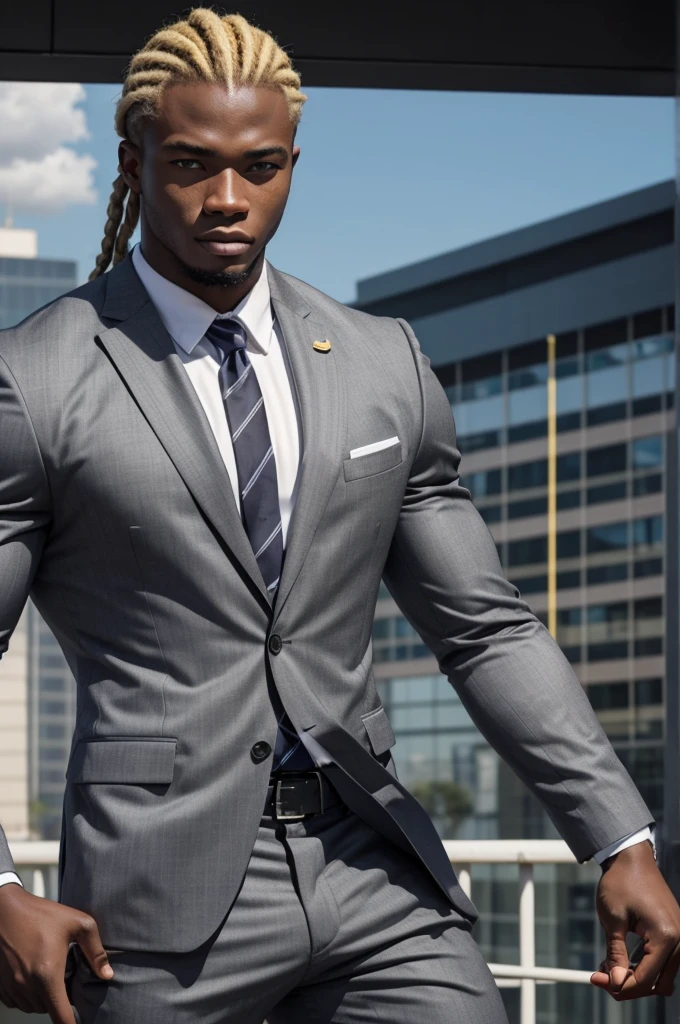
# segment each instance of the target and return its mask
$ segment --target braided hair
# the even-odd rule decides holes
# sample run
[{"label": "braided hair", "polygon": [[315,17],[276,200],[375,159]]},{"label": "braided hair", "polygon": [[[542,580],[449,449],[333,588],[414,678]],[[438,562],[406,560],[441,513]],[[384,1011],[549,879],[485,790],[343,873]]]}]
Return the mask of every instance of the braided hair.
[{"label": "braided hair", "polygon": [[[115,129],[118,135],[139,145],[141,137],[140,124],[157,115],[159,99],[166,86],[180,82],[200,81],[222,83],[231,88],[242,86],[260,86],[281,90],[287,101],[290,119],[294,127],[298,124],[306,97],[300,90],[300,79],[288,56],[271,35],[254,26],[239,15],[220,15],[209,8],[197,7],[183,20],[179,20],[155,32],[134,56],[128,66],[121,96],[116,106]],[[139,221],[140,197],[125,184],[120,164],[107,209],[107,218],[99,256],[88,280],[95,279],[127,256],[129,241]]]}]

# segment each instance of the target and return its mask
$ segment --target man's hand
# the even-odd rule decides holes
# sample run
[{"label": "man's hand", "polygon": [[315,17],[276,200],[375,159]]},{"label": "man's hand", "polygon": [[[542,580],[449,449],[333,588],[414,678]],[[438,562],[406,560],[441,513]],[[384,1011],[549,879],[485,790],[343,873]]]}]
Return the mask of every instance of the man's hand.
[{"label": "man's hand", "polygon": [[[618,1001],[632,999],[647,995],[670,996],[674,989],[674,979],[680,965],[680,909],[656,864],[650,843],[646,841],[628,848],[605,861],[597,895],[597,910],[607,938],[606,958],[591,978],[593,985],[605,989]],[[643,941],[644,947],[638,964],[630,964],[625,940],[628,932],[635,932]]]},{"label": "man's hand", "polygon": [[7,1007],[17,1008],[25,1013],[48,1013],[53,1024],[76,1024],[66,990],[64,976],[69,944],[76,941],[95,974],[103,980],[111,980],[113,973],[101,943],[96,923],[90,915],[66,906],[32,895],[14,882],[0,887],[0,999]]}]

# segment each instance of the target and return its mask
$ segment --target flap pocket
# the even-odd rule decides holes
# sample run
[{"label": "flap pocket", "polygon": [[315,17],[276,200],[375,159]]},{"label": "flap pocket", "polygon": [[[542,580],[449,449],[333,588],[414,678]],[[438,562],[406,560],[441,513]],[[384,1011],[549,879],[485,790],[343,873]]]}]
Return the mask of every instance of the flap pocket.
[{"label": "flap pocket", "polygon": [[68,766],[67,779],[73,783],[170,784],[173,778],[176,743],[176,738],[152,737],[97,737],[89,739],[82,739],[77,743]]},{"label": "flap pocket", "polygon": [[396,742],[393,731],[384,707],[381,706],[362,716],[362,721],[366,729],[374,755],[379,755],[391,748]]},{"label": "flap pocket", "polygon": [[403,455],[401,442],[390,447],[359,457],[344,459],[344,475],[347,482],[363,477],[377,474],[398,466],[402,461]]}]

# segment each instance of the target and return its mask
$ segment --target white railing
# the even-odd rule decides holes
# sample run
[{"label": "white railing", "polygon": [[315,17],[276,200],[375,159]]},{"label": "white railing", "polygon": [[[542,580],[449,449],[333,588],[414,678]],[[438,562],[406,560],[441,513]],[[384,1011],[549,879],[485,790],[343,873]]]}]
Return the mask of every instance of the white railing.
[{"label": "white railing", "polygon": [[519,864],[519,932],[520,964],[516,965],[490,963],[489,967],[497,980],[520,979],[520,1024],[535,1024],[536,1012],[536,982],[564,982],[589,985],[590,972],[557,968],[536,967],[535,958],[535,909],[534,866],[538,864],[576,864],[575,858],[566,843],[561,840],[496,840],[470,841],[452,840],[444,843],[449,858],[456,870],[461,887],[467,895],[471,896],[471,866],[477,864]]},{"label": "white railing", "polygon": [[[454,840],[444,842],[449,859],[456,869],[460,885],[469,897],[471,893],[471,870],[473,865],[519,865],[519,931],[520,961],[518,965],[490,963],[491,971],[499,982],[519,982],[521,990],[520,1024],[535,1024],[537,983],[565,982],[579,984],[589,984],[590,972],[537,966],[535,960],[535,915],[534,866],[541,864],[576,864],[575,860],[566,843],[560,840],[490,840],[476,841]],[[16,841],[10,843],[10,848],[25,885],[36,895],[56,898],[57,882],[58,843],[54,841]]]}]

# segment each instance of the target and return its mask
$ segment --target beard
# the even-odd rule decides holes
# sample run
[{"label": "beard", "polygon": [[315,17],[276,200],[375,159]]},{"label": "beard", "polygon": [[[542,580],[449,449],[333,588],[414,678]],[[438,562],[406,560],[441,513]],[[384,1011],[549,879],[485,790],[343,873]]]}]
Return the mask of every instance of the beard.
[{"label": "beard", "polygon": [[188,278],[197,283],[207,287],[224,288],[233,288],[241,285],[247,281],[262,262],[264,255],[264,248],[245,269],[238,271],[223,270],[219,271],[211,271],[189,265],[175,255],[175,258]]}]

